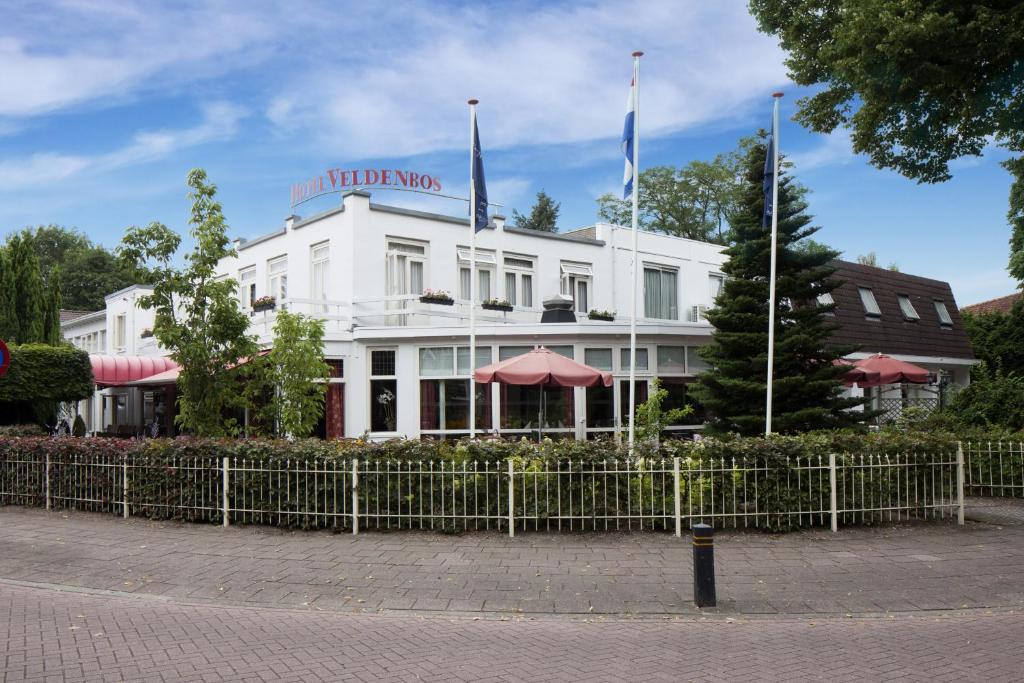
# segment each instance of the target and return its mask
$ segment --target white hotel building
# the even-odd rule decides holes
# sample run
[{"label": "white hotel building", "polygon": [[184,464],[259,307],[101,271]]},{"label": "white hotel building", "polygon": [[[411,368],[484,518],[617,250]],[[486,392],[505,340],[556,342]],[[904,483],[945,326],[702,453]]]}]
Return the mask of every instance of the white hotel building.
[{"label": "white hotel building", "polygon": [[[325,355],[332,369],[320,437],[447,438],[467,435],[469,398],[470,227],[467,220],[373,203],[367,191],[344,193],[341,206],[306,218],[291,215],[279,230],[255,239],[235,241],[237,256],[220,262],[221,275],[237,279],[240,304],[251,316],[251,331],[263,346],[271,345],[276,310],[283,308],[325,320]],[[477,387],[477,430],[510,436],[538,434],[582,439],[617,432],[628,422],[628,397],[632,232],[606,223],[557,235],[510,227],[497,215],[477,236],[477,367],[542,346],[614,374],[613,388],[545,388],[544,424],[540,426],[538,388],[485,384]],[[843,284],[828,298],[836,303],[834,342],[859,349],[850,360],[881,352],[929,369],[932,379],[925,385],[894,384],[870,390],[871,405],[893,420],[909,405],[932,409],[944,400],[946,387],[965,386],[975,360],[948,283],[837,260],[836,278]],[[724,281],[722,246],[642,231],[639,238],[637,402],[644,402],[655,377],[670,392],[666,407],[685,405],[688,386],[705,366],[696,350],[711,339],[711,327],[702,317]],[[98,392],[78,406],[90,431],[134,435],[156,423],[161,434],[173,433],[174,370],[166,371],[165,354],[152,337],[153,312],[137,307],[148,287],[134,286],[107,296],[105,309],[63,323],[64,337],[92,354]],[[427,290],[448,292],[455,301],[449,306],[420,300]],[[702,418],[695,412],[689,423],[672,427],[680,433],[700,429]],[[545,311],[544,303],[554,299],[573,311]],[[614,312],[613,321],[590,319],[591,310]],[[507,300],[509,310],[492,310],[491,299]],[[258,299],[273,298],[273,308],[264,311]]]},{"label": "white hotel building", "polygon": [[[237,278],[241,306],[252,314],[251,332],[265,345],[271,344],[276,308],[318,316],[326,321],[325,353],[333,368],[321,436],[448,437],[468,434],[470,236],[469,220],[376,204],[365,190],[344,193],[341,206],[306,218],[291,215],[280,230],[254,239],[236,241],[237,256],[221,262],[222,275]],[[628,418],[629,329],[632,234],[629,229],[602,224],[558,235],[510,227],[499,215],[477,235],[478,300],[507,299],[512,310],[491,310],[476,304],[477,366],[517,355],[539,344],[616,375],[613,388],[547,388],[544,434],[583,437],[619,430]],[[645,400],[652,379],[660,378],[675,405],[684,402],[686,387],[704,366],[695,350],[710,339],[711,328],[701,315],[722,285],[722,246],[652,233],[639,234],[637,402]],[[128,358],[164,355],[151,336],[153,312],[137,308],[137,299],[147,288],[139,285],[107,296],[107,309],[64,323],[65,337],[90,352]],[[90,430],[126,433],[157,420],[166,434],[174,385],[157,374],[134,381],[111,380],[80,407]],[[494,384],[477,388],[478,431],[511,435],[537,433],[539,389]],[[561,295],[570,300],[576,322],[542,322],[544,302]],[[420,301],[426,290],[445,290],[456,300],[452,306]],[[255,311],[253,301],[273,296],[275,309]],[[590,310],[615,312],[614,321],[589,319]],[[681,430],[700,428],[692,424],[676,426]]]}]

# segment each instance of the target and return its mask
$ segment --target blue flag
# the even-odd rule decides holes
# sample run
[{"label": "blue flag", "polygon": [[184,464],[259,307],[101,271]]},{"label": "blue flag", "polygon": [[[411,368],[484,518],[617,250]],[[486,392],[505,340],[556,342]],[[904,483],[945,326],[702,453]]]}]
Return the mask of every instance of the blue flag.
[{"label": "blue flag", "polygon": [[488,224],[488,201],[481,148],[475,113],[474,112],[473,127],[473,158],[472,181],[475,192],[475,206],[470,209],[475,212],[476,220],[476,231],[478,232],[486,228]]},{"label": "blue flag", "polygon": [[773,202],[773,187],[775,171],[775,139],[774,130],[769,136],[766,151],[766,157],[764,167],[763,189],[764,195],[764,207],[762,219],[762,227],[769,227],[774,209]]},{"label": "blue flag", "polygon": [[625,164],[623,182],[623,198],[630,198],[633,190],[633,178],[634,174],[633,163],[633,150],[635,126],[635,117],[636,91],[634,79],[631,83],[628,98],[622,138],[620,147],[625,157]]}]

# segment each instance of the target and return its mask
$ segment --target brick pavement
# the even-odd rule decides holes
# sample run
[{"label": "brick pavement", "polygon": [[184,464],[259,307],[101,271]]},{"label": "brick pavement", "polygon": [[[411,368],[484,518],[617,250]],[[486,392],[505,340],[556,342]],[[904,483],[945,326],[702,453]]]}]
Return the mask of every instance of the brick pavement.
[{"label": "brick pavement", "polygon": [[555,616],[537,618],[354,614],[169,602],[153,596],[94,595],[0,584],[0,636],[6,636],[0,660],[0,679],[8,681],[137,681],[506,680],[815,680],[848,681],[904,679],[935,681],[1009,681],[1021,678],[1020,642],[1024,636],[1024,615],[1010,611],[981,611],[865,618],[670,617],[663,619],[592,618]]},{"label": "brick pavement", "polygon": [[[102,589],[232,605],[291,607],[315,611],[396,612],[407,610],[526,614],[693,614],[689,541],[662,534],[521,534],[512,539],[492,532],[453,536],[415,532],[347,534],[176,524],[85,513],[48,513],[37,509],[0,508],[0,579]],[[723,533],[716,540],[720,614],[847,614],[976,608],[1018,608],[1024,605],[1024,526],[969,522],[964,528],[942,523],[787,534]]]}]

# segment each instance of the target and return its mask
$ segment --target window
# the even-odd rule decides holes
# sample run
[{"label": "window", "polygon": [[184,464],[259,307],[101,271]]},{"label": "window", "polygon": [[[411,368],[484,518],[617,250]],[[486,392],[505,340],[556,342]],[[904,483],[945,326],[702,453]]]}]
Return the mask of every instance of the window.
[{"label": "window", "polygon": [[679,319],[678,304],[677,279],[678,270],[659,266],[644,265],[644,309],[646,318],[674,320]]},{"label": "window", "polygon": [[[329,253],[329,243],[325,242],[311,247],[311,281],[310,298],[317,300],[324,301],[328,299]],[[327,304],[322,304],[317,308],[322,312],[327,312]]]},{"label": "window", "polygon": [[941,326],[952,326],[953,322],[944,301],[936,300],[934,304]]},{"label": "window", "polygon": [[897,295],[898,302],[902,313],[905,319],[909,321],[915,321],[919,320],[919,316],[908,295]]},{"label": "window", "polygon": [[504,260],[505,278],[505,298],[514,306],[533,307],[533,282],[534,260],[528,257],[518,256],[506,256]]},{"label": "window", "polygon": [[395,432],[397,428],[397,395],[396,350],[370,350],[370,432]]},{"label": "window", "polygon": [[500,384],[501,405],[501,429],[538,431],[538,425],[545,430],[556,430],[567,432],[574,429],[574,391],[573,387],[535,386]]},{"label": "window", "polygon": [[[628,428],[630,413],[629,407],[630,391],[628,379],[623,379],[619,381],[620,399],[620,406],[621,424],[623,428]],[[648,381],[645,379],[639,379],[634,382],[635,388],[635,401],[634,408],[646,402],[648,398]]]},{"label": "window", "polygon": [[865,312],[867,316],[876,318],[881,316],[881,312],[871,288],[859,287],[859,293]]},{"label": "window", "polygon": [[707,370],[711,367],[699,354],[700,347],[695,347],[691,346],[687,348],[687,370],[688,374],[695,375]]},{"label": "window", "polygon": [[552,345],[544,347],[550,351],[558,354],[570,359],[574,359],[574,347],[571,345]]},{"label": "window", "polygon": [[[834,298],[830,292],[823,292],[816,297],[820,306],[835,306]],[[824,315],[831,316],[835,315],[834,309],[824,311]]]},{"label": "window", "polygon": [[273,259],[268,261],[268,295],[274,297],[278,303],[283,303],[287,296],[287,277],[288,261],[286,256]]},{"label": "window", "polygon": [[[496,264],[496,257],[493,252],[476,249],[476,266],[478,275],[477,288],[477,302],[484,301],[495,298],[493,283]],[[459,247],[457,252],[459,267],[459,300],[467,301],[471,300],[470,282],[471,250],[467,248]]]},{"label": "window", "polygon": [[499,349],[499,362],[528,352],[532,350],[533,346],[501,346]]},{"label": "window", "polygon": [[118,351],[123,351],[126,347],[126,314],[118,314],[114,320],[114,349]]},{"label": "window", "polygon": [[586,365],[599,370],[609,371],[613,371],[613,353],[611,348],[589,348],[584,350],[584,361]]},{"label": "window", "polygon": [[680,374],[685,373],[686,347],[680,346],[659,346],[657,348],[657,368],[659,373],[675,373]]},{"label": "window", "polygon": [[[420,349],[420,429],[426,431],[446,431],[469,430],[470,383],[469,374],[469,347],[437,347]],[[481,429],[491,429],[490,389],[487,385],[475,384],[476,396],[476,428]],[[477,348],[477,367],[490,364],[491,348]]]},{"label": "window", "polygon": [[723,289],[725,280],[724,275],[712,273],[713,274],[709,274],[709,287],[710,301],[711,305],[714,305],[717,298]]},{"label": "window", "polygon": [[239,271],[239,293],[242,309],[251,309],[252,303],[256,298],[256,282],[255,284],[256,273],[255,266],[250,266]]},{"label": "window", "polygon": [[561,275],[561,293],[571,297],[574,302],[574,311],[584,313],[589,312],[589,297],[593,274],[592,268],[589,264],[562,262],[560,267]]},{"label": "window", "polygon": [[387,251],[386,293],[390,296],[413,295],[421,295],[425,288],[425,275],[427,259],[427,249],[425,244],[409,241],[388,240]]},{"label": "window", "polygon": [[[636,352],[637,370],[642,370],[646,371],[648,368],[648,350],[645,348],[637,348]],[[620,350],[620,365],[623,372],[628,372],[630,367],[630,348],[624,348]]]}]

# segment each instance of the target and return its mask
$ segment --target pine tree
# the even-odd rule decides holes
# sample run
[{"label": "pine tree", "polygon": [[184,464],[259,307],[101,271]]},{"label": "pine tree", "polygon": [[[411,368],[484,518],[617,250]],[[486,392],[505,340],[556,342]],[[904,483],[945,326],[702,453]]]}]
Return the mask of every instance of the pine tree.
[{"label": "pine tree", "polygon": [[18,330],[16,304],[16,282],[9,248],[0,247],[0,339],[13,342],[17,335]]},{"label": "pine tree", "polygon": [[15,286],[15,312],[17,319],[17,327],[15,342],[20,344],[40,342],[44,342],[44,324],[45,294],[40,269],[39,261],[30,238],[24,235],[13,237],[9,243]]},{"label": "pine tree", "polygon": [[536,201],[529,214],[525,216],[513,209],[513,222],[516,227],[554,233],[558,231],[557,222],[561,204],[555,201],[542,190],[536,194]]},{"label": "pine tree", "polygon": [[62,303],[60,271],[60,267],[53,267],[47,279],[47,287],[44,316],[44,342],[51,345],[59,345],[63,339],[60,314]]},{"label": "pine tree", "polygon": [[[817,231],[806,211],[805,190],[783,168],[780,172],[778,215],[777,295],[773,395],[773,432],[789,433],[854,424],[856,416],[843,411],[861,400],[839,398],[841,369],[832,362],[853,350],[828,345],[833,326],[823,315],[830,307],[818,304],[817,297],[836,288],[840,283],[829,278],[835,270],[827,264],[837,252],[820,249],[805,249],[802,242]],[[710,430],[755,435],[764,431],[767,372],[767,342],[771,228],[762,226],[765,145],[763,141],[749,149],[744,169],[745,185],[732,224],[734,244],[724,251],[730,258],[723,268],[728,277],[714,307],[706,316],[715,329],[712,342],[700,351],[713,368],[701,376],[696,396],[711,417]]]}]

